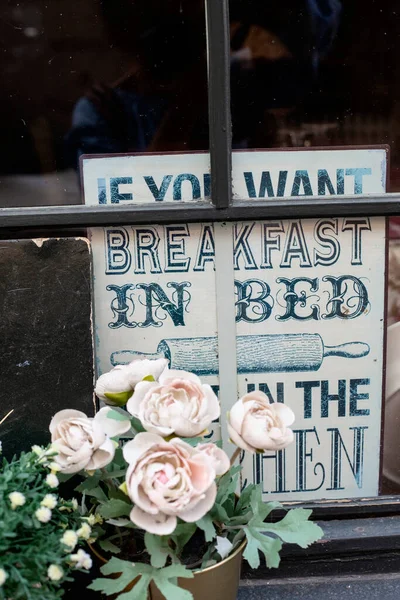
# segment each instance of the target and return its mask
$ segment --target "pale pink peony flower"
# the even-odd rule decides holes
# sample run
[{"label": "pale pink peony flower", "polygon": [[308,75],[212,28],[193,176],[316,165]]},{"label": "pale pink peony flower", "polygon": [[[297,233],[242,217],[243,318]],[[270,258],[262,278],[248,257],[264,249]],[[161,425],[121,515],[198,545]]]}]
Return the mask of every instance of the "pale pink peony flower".
[{"label": "pale pink peony flower", "polygon": [[230,460],[225,452],[220,448],[213,443],[209,442],[210,443],[200,444],[196,446],[196,450],[203,452],[209,456],[212,459],[217,476],[223,475],[229,470],[230,466]]},{"label": "pale pink peony flower", "polygon": [[293,433],[289,426],[294,422],[295,416],[292,410],[283,403],[270,403],[268,397],[262,391],[255,391],[247,394],[234,404],[230,411],[228,419],[228,431],[232,442],[242,449],[252,452],[269,450],[273,451],[280,450],[288,446],[293,440]]},{"label": "pale pink peony flower", "polygon": [[92,470],[104,467],[112,461],[115,453],[115,447],[113,442],[110,438],[125,432],[130,428],[130,421],[117,421],[107,417],[108,411],[113,410],[108,407],[103,407],[94,418],[88,418],[85,413],[77,410],[69,409],[59,411],[52,419],[49,427],[51,434],[52,448],[59,453],[53,459],[61,468],[61,472],[69,474],[78,472],[83,469]]},{"label": "pale pink peony flower", "polygon": [[161,535],[171,534],[175,529],[178,517],[186,522],[194,522],[200,519],[212,508],[216,497],[215,470],[213,460],[204,452],[200,452],[179,438],[175,438],[169,442],[157,435],[145,432],[138,435],[124,446],[123,451],[125,459],[129,464],[126,477],[128,494],[135,505],[130,514],[132,522],[148,532]]},{"label": "pale pink peony flower", "polygon": [[127,410],[139,419],[146,431],[166,437],[174,434],[184,437],[193,437],[203,432],[220,414],[220,406],[218,400],[211,387],[207,384],[202,384],[200,379],[195,375],[189,372],[167,369],[161,375],[158,382],[152,382],[144,381],[137,384],[133,395],[127,403]]}]

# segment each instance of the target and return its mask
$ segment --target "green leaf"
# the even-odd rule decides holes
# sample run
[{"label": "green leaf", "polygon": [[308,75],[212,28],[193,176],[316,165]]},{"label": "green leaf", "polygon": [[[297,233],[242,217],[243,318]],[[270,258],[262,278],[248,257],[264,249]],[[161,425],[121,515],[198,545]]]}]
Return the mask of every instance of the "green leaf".
[{"label": "green leaf", "polygon": [[236,498],[232,495],[231,494],[224,503],[223,505],[223,509],[224,509],[229,519],[234,515]]},{"label": "green leaf", "polygon": [[[146,597],[147,589],[153,573],[153,568],[148,565],[140,563],[136,564],[113,557],[99,570],[104,575],[119,574],[119,577],[115,579],[103,578],[98,578],[87,587],[92,590],[102,592],[109,596],[123,591],[137,576],[142,576],[138,583],[140,585],[135,585],[132,590],[119,596],[120,599],[127,600],[142,600]],[[141,594],[139,597],[138,590]]]},{"label": "green leaf", "polygon": [[272,502],[264,503],[262,499],[262,492],[261,485],[257,485],[252,492],[250,500],[250,506],[252,510],[254,517],[250,523],[252,525],[256,522],[264,522],[267,517],[274,509],[283,507],[279,502]]},{"label": "green leaf", "polygon": [[312,512],[311,510],[297,508],[289,511],[281,521],[274,523],[266,523],[257,527],[261,531],[267,531],[278,535],[284,542],[296,544],[303,548],[307,548],[311,544],[320,539],[323,535],[323,530],[315,523],[308,520]]},{"label": "green leaf", "polygon": [[114,471],[110,471],[106,474],[108,475],[103,475],[102,480],[105,481],[112,479],[115,479],[126,475],[126,467],[122,469],[115,469]]},{"label": "green leaf", "polygon": [[206,515],[196,522],[197,526],[204,531],[205,535],[205,539],[207,543],[213,540],[216,536],[216,531],[211,517],[208,513]]},{"label": "green leaf", "polygon": [[[166,579],[162,579],[159,577],[155,577],[154,582],[158,589],[162,593],[166,600],[193,600],[193,595],[188,591],[183,589],[177,584],[171,582]],[[140,599],[143,600],[143,597]]]},{"label": "green leaf", "polygon": [[240,515],[244,511],[248,511],[250,507],[250,502],[251,496],[256,487],[256,484],[249,484],[241,493],[235,508],[235,515]]},{"label": "green leaf", "polygon": [[150,574],[153,572],[153,568],[149,565],[142,563],[134,563],[120,559],[116,557],[113,557],[104,565],[99,569],[103,575],[108,575],[116,573],[129,573],[129,575],[132,579],[142,574]]},{"label": "green leaf", "polygon": [[151,575],[142,575],[138,581],[135,584],[131,590],[118,596],[118,600],[143,600],[148,597],[148,588],[151,581]]},{"label": "green leaf", "polygon": [[205,441],[204,440],[202,437],[192,437],[190,438],[182,438],[182,440],[190,445],[190,446],[195,447],[199,444]]},{"label": "green leaf", "polygon": [[128,519],[120,519],[116,518],[118,519],[110,519],[106,520],[107,524],[113,525],[117,527],[123,527],[135,529],[138,529],[138,527],[132,523],[133,522]]},{"label": "green leaf", "polygon": [[144,381],[154,382],[156,381],[153,375],[152,376],[151,374],[146,376],[141,380]]},{"label": "green leaf", "polygon": [[98,511],[100,515],[106,519],[129,515],[132,509],[131,505],[119,499],[112,499],[101,505]]},{"label": "green leaf", "polygon": [[176,551],[179,553],[191,538],[197,529],[196,523],[179,523],[176,527],[171,537],[172,541],[176,544]]},{"label": "green leaf", "polygon": [[107,392],[103,395],[109,400],[108,404],[112,406],[121,407],[125,405],[133,394],[133,390],[129,390],[127,391],[116,393],[111,393]]},{"label": "green leaf", "polygon": [[202,560],[201,569],[204,569],[217,563],[218,562],[218,558],[217,553],[215,546],[211,545],[210,544],[203,556]]},{"label": "green leaf", "polygon": [[100,479],[100,473],[96,473],[92,476],[87,476],[85,480],[79,485],[74,490],[83,493],[87,492],[87,490],[89,490],[93,489],[98,486]]},{"label": "green leaf", "polygon": [[171,565],[171,566],[158,570],[154,570],[153,577],[154,582],[160,591],[165,597],[166,600],[193,600],[193,597],[191,593],[179,587],[179,583],[176,582],[176,578],[193,578],[193,573],[182,565]]},{"label": "green leaf", "polygon": [[222,505],[226,501],[230,494],[234,494],[236,490],[239,472],[241,471],[241,466],[235,466],[230,468],[230,470],[218,480],[218,490],[216,500],[216,504]]},{"label": "green leaf", "polygon": [[175,565],[171,565],[157,572],[163,576],[161,577],[169,579],[174,578],[185,578],[192,579],[194,576],[193,572],[185,567],[184,565],[179,564]]},{"label": "green leaf", "polygon": [[104,503],[108,502],[108,497],[100,486],[97,487],[86,491],[85,494],[92,497],[96,498],[100,503]]},{"label": "green leaf", "polygon": [[120,553],[121,549],[110,541],[110,540],[105,539],[107,540],[99,540],[98,542],[100,546],[104,551],[109,552],[116,554]]},{"label": "green leaf", "polygon": [[224,507],[218,504],[214,504],[214,505],[210,511],[210,515],[214,521],[226,523],[229,521],[229,517]]},{"label": "green leaf", "polygon": [[251,568],[255,569],[259,567],[260,563],[259,550],[263,553],[265,558],[266,564],[268,568],[276,568],[279,566],[280,558],[279,553],[282,547],[282,542],[277,538],[272,538],[263,534],[251,527],[245,527],[244,529],[247,539],[247,544],[243,556],[248,562]]},{"label": "green leaf", "polygon": [[146,548],[150,556],[151,565],[156,568],[163,568],[167,561],[168,557],[171,553],[171,550],[168,545],[168,538],[164,536],[157,535],[146,532],[144,539]]},{"label": "green leaf", "polygon": [[135,417],[131,417],[131,423],[132,427],[137,433],[144,432],[146,431],[142,425],[142,424],[139,419]]},{"label": "green leaf", "polygon": [[122,422],[131,420],[131,417],[125,410],[121,411],[113,409],[112,409],[107,412],[107,418],[117,421]]},{"label": "green leaf", "polygon": [[233,517],[229,520],[229,525],[232,526],[237,526],[247,524],[250,522],[253,517],[253,514],[250,509],[247,513],[243,513],[243,514],[239,516]]},{"label": "green leaf", "polygon": [[[119,448],[116,448],[114,458],[111,464],[116,467],[123,468],[126,470],[126,462],[123,456],[123,451],[121,447],[117,447]],[[108,468],[109,470],[110,466],[110,464]]]}]

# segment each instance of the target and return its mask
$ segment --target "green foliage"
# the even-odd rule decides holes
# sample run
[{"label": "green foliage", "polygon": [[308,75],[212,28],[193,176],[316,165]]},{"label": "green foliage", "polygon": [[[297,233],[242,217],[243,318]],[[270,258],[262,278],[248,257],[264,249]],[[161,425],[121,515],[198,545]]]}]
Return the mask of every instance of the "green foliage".
[{"label": "green foliage", "polygon": [[260,530],[270,533],[274,533],[280,537],[284,542],[298,545],[302,548],[306,548],[321,538],[323,534],[322,529],[315,523],[308,520],[311,515],[312,511],[304,509],[298,508],[289,511],[282,520],[275,523],[269,523],[260,525]]},{"label": "green foliage", "polygon": [[193,447],[195,447],[199,444],[204,442],[204,439],[201,437],[193,437],[191,438],[183,438],[183,441]]},{"label": "green foliage", "polygon": [[179,554],[192,537],[196,531],[197,527],[195,523],[184,523],[182,522],[177,525],[174,532],[171,536],[171,539],[175,546],[176,553]]},{"label": "green foliage", "polygon": [[[167,600],[192,600],[192,595],[188,592],[180,588],[177,582],[177,578],[193,578],[193,573],[182,565],[173,565],[166,567],[156,567],[140,563],[136,564],[113,557],[108,563],[101,568],[102,575],[118,575],[118,577],[113,579],[105,578],[97,578],[89,587],[89,589],[102,592],[107,595],[112,595],[119,593],[118,600],[142,600],[147,597],[148,588],[152,580]],[[125,590],[137,578],[139,578],[131,590]]]},{"label": "green foliage", "polygon": [[131,417],[131,423],[133,430],[137,433],[144,432],[145,430],[141,423],[139,419],[135,417]]},{"label": "green foliage", "polygon": [[132,396],[133,392],[134,391],[130,390],[128,391],[112,393],[107,392],[103,395],[109,400],[109,404],[116,407],[120,407],[125,406],[131,396]]},{"label": "green foliage", "polygon": [[[41,456],[33,452],[25,453],[9,462],[3,459],[0,469],[0,567],[7,575],[5,582],[0,588],[0,598],[18,600],[52,600],[63,596],[62,583],[71,579],[72,568],[69,563],[70,554],[61,542],[61,538],[66,529],[78,530],[83,525],[79,511],[74,510],[72,501],[64,501],[58,494],[57,489],[50,489],[45,480],[50,471],[46,465],[51,459],[50,452],[45,456],[45,449]],[[57,505],[51,509],[51,519],[44,524],[34,515],[47,493],[57,498]],[[48,576],[48,569],[51,564],[62,568],[64,575],[60,581],[51,581]],[[9,495],[16,492],[23,495],[24,504],[13,508]]]},{"label": "green foliage", "polygon": [[174,551],[169,544],[169,537],[156,535],[146,532],[144,540],[146,548],[150,556],[151,565],[156,568],[164,568],[169,557],[172,561],[176,563],[177,559]]},{"label": "green foliage", "polygon": [[108,552],[115,554],[119,554],[121,551],[121,549],[110,541],[110,539],[107,539],[103,540],[99,540],[98,543],[100,547],[103,551]]},{"label": "green foliage", "polygon": [[229,469],[229,471],[218,480],[218,489],[217,493],[216,504],[223,505],[226,500],[231,496],[235,494],[237,488],[239,475],[241,468],[240,466],[234,466]]},{"label": "green foliage", "polygon": [[132,505],[124,501],[117,499],[112,498],[101,505],[98,510],[99,514],[106,519],[119,517],[124,516],[128,516],[132,509]]},{"label": "green foliage", "polygon": [[214,526],[213,521],[210,515],[206,514],[205,516],[196,522],[197,526],[204,531],[205,535],[205,539],[207,542],[211,542],[216,536],[216,530]]},{"label": "green foliage", "polygon": [[252,568],[258,568],[260,564],[259,550],[264,554],[267,567],[278,567],[280,560],[279,553],[282,547],[281,541],[277,538],[272,538],[264,535],[257,530],[249,526],[244,528],[247,539],[247,545],[244,552],[244,557]]},{"label": "green foliage", "polygon": [[308,520],[311,515],[312,511],[299,508],[290,510],[280,521],[266,523],[265,520],[274,509],[282,507],[278,502],[263,503],[261,489],[255,485],[251,491],[250,500],[251,516],[244,528],[247,540],[247,546],[244,553],[244,557],[249,563],[252,568],[256,568],[260,565],[259,552],[263,552],[268,568],[278,568],[280,560],[279,553],[283,542],[295,544],[305,548],[322,537],[323,533],[318,525]]}]

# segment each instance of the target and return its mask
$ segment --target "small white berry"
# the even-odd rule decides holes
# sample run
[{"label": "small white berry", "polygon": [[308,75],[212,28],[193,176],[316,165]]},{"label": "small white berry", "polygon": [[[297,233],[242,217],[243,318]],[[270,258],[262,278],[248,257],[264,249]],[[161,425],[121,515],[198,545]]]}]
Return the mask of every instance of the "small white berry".
[{"label": "small white berry", "polygon": [[57,463],[58,462],[52,461],[47,466],[51,471],[55,473],[60,471],[61,470],[61,466]]},{"label": "small white berry", "polygon": [[51,488],[55,488],[59,485],[59,481],[56,475],[52,473],[51,473],[47,475],[46,480],[46,484]]},{"label": "small white berry", "polygon": [[88,540],[91,534],[91,528],[88,523],[83,523],[81,527],[79,528],[77,532],[78,536],[79,537],[83,539]]},{"label": "small white berry", "polygon": [[42,500],[41,502],[41,506],[50,509],[54,509],[57,505],[57,498],[58,497],[53,494],[46,494]]},{"label": "small white berry", "polygon": [[0,568],[0,588],[3,585],[8,577],[8,575],[6,571],[2,568]]},{"label": "small white berry", "polygon": [[77,553],[70,556],[71,562],[72,560],[75,564],[73,565],[77,568],[83,568],[89,570],[92,566],[92,560],[89,554],[84,551],[85,550],[79,549]]},{"label": "small white berry", "polygon": [[78,537],[75,531],[71,530],[66,530],[68,531],[65,531],[61,539],[61,542],[65,545],[72,549],[74,549],[78,541]]},{"label": "small white berry", "polygon": [[11,503],[11,507],[13,511],[14,510],[18,507],[22,506],[25,504],[26,500],[25,495],[20,492],[17,491],[10,493],[8,497]]},{"label": "small white berry", "polygon": [[42,506],[36,510],[35,513],[36,518],[42,523],[46,523],[50,521],[52,514],[50,509],[44,506]]},{"label": "small white berry", "polygon": [[63,569],[57,565],[53,564],[52,564],[48,567],[47,574],[50,580],[54,581],[58,581],[63,578],[64,573]]}]

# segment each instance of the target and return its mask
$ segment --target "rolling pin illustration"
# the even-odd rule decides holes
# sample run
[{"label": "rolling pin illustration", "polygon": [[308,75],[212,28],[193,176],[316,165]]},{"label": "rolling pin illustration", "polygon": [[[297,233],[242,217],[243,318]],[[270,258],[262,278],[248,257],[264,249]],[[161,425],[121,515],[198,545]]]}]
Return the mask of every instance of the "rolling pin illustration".
[{"label": "rolling pin illustration", "polygon": [[[360,358],[369,354],[370,348],[368,344],[361,342],[352,342],[334,346],[325,346],[320,334],[272,334],[252,336],[237,336],[237,367],[238,373],[251,373],[317,371],[326,357]],[[180,338],[163,340],[159,343],[156,354],[146,354],[130,350],[115,351],[111,356],[111,362],[114,366],[120,364],[127,364],[136,358],[168,358],[170,368],[195,372],[199,375],[218,375],[218,342],[216,337],[198,337],[194,338]]]}]

